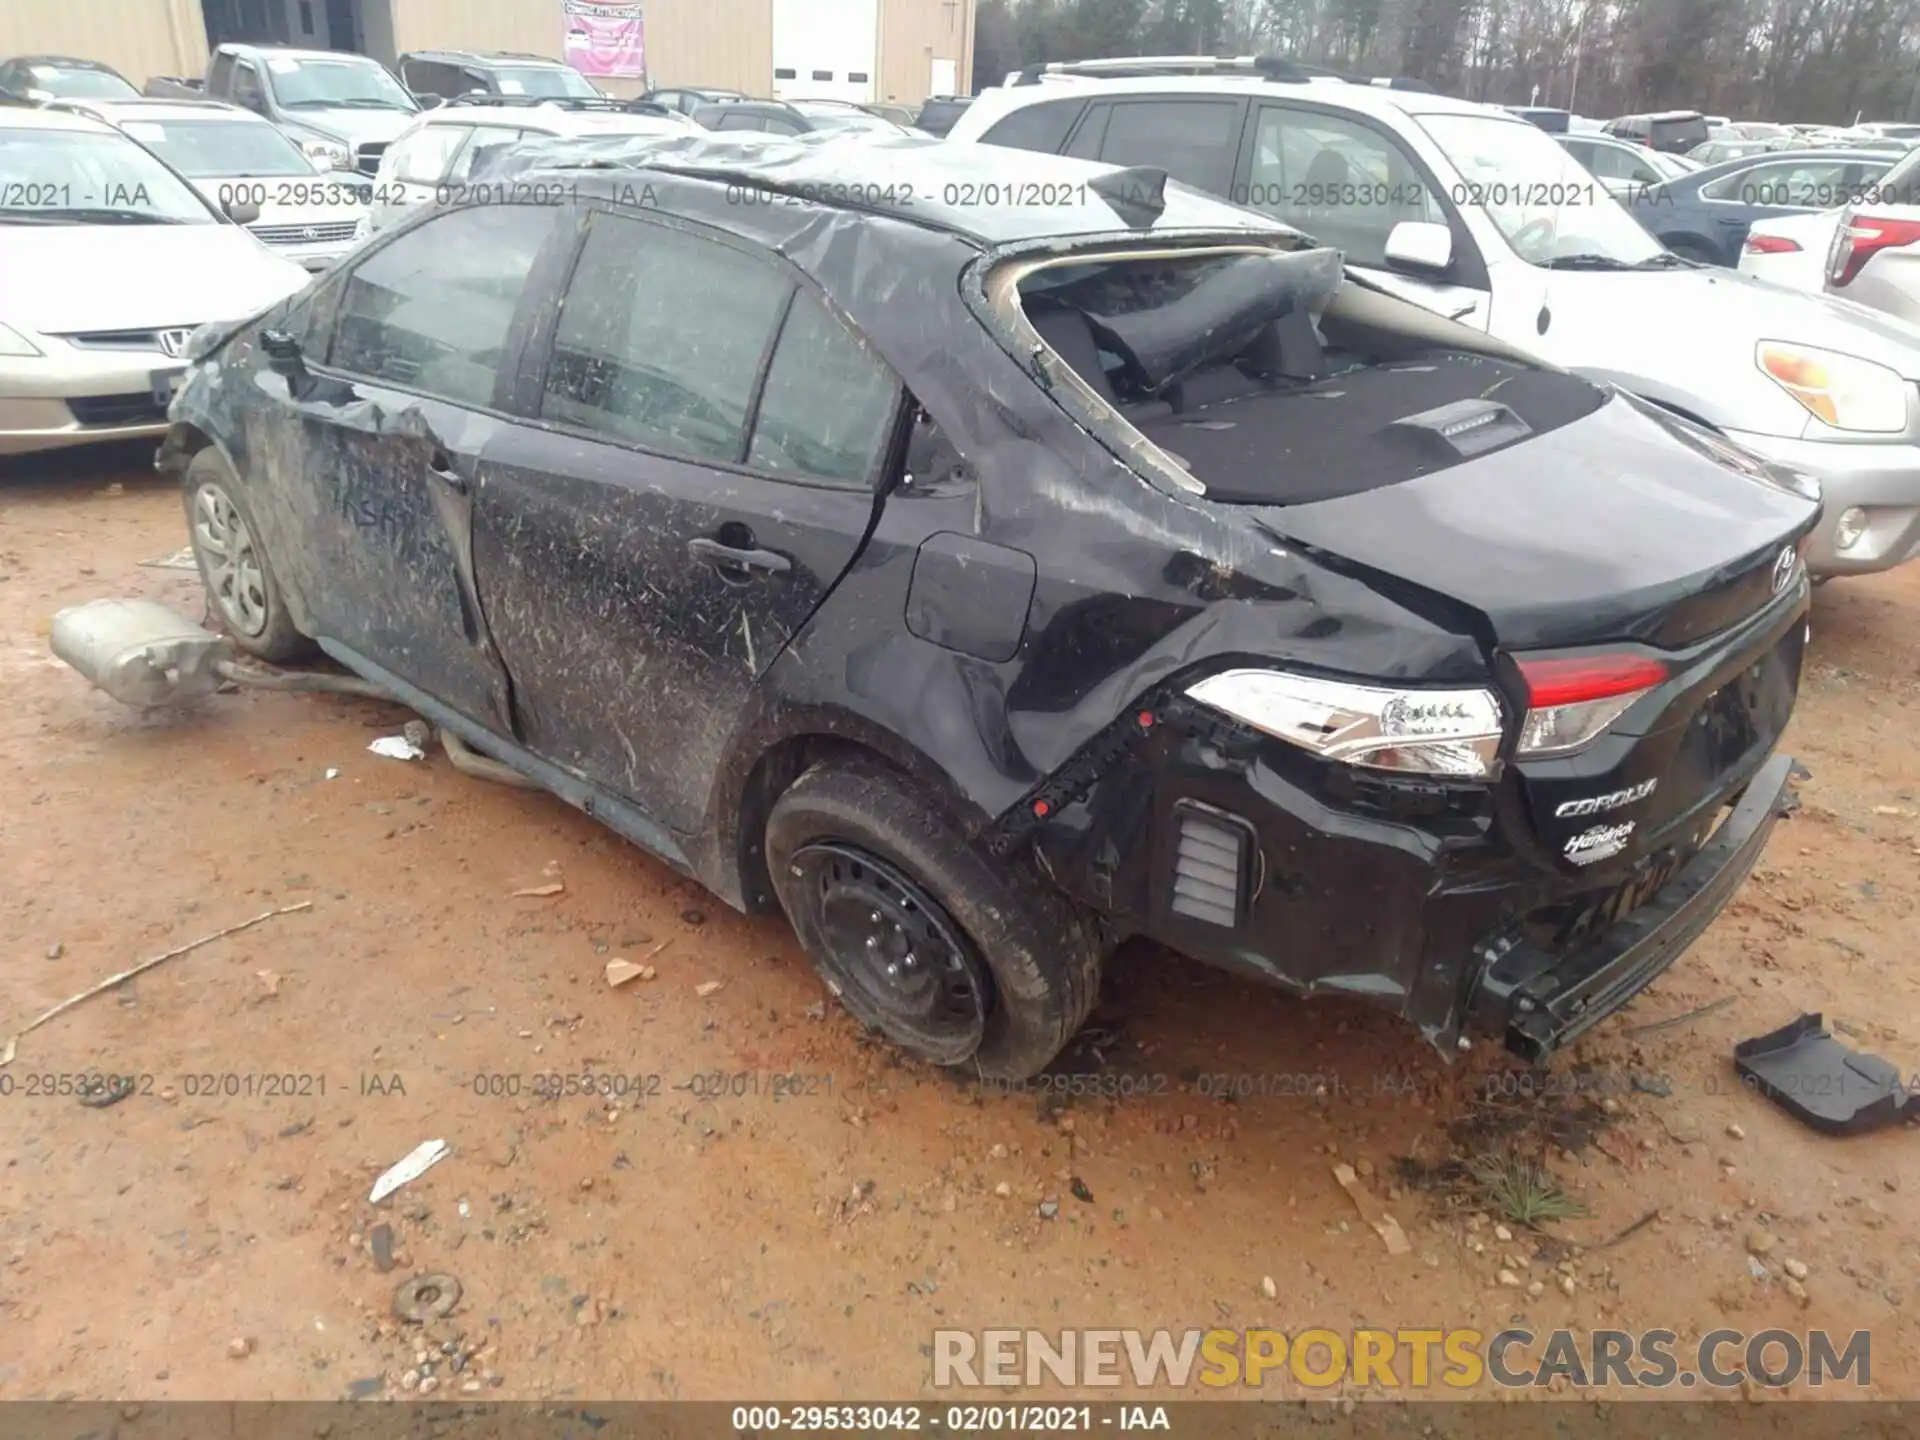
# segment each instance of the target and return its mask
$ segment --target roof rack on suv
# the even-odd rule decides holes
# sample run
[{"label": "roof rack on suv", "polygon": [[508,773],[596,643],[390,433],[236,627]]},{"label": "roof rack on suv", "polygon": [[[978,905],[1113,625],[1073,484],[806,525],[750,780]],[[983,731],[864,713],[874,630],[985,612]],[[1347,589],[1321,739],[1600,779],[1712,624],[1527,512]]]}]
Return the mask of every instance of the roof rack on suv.
[{"label": "roof rack on suv", "polygon": [[551,96],[498,94],[476,90],[457,95],[448,105],[523,108],[551,107],[572,111],[627,113],[668,116],[674,113],[666,106],[654,101],[600,96]]},{"label": "roof rack on suv", "polygon": [[1122,77],[1189,74],[1248,74],[1271,80],[1302,83],[1318,80],[1344,81],[1349,77],[1327,68],[1276,56],[1206,56],[1178,55],[1111,58],[1037,64],[1021,70],[1013,84],[1037,84],[1046,76]]}]

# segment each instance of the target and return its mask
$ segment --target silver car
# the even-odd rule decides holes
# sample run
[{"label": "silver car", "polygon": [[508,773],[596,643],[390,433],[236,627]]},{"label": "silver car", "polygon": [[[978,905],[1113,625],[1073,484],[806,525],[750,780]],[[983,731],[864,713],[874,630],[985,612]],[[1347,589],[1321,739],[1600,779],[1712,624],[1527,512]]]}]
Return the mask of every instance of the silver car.
[{"label": "silver car", "polygon": [[[1258,208],[1345,252],[1350,275],[1583,374],[1621,387],[1823,484],[1827,505],[1809,548],[1809,568],[1821,577],[1888,569],[1920,552],[1920,330],[1892,317],[1696,264],[1669,253],[1553,137],[1499,109],[1414,91],[1345,84],[1298,85],[1264,79],[1253,65],[1200,60],[1193,75],[1115,76],[1113,60],[1088,76],[1060,63],[1040,82],[985,91],[955,128],[954,140],[1025,145],[1133,166],[1150,166]],[[1630,469],[1610,478],[1632,485]]]},{"label": "silver car", "polygon": [[191,330],[204,323],[246,318],[307,284],[308,273],[223,216],[185,181],[135,141],[91,118],[41,109],[0,109],[0,382],[0,456],[76,444],[164,434],[171,391],[185,371],[184,347]]},{"label": "silver car", "polygon": [[257,238],[311,272],[323,271],[354,248],[371,194],[370,183],[347,172],[321,170],[282,130],[248,111],[224,103],[139,97],[129,100],[55,103],[54,108],[85,114],[113,126],[160,157],[224,212],[252,214],[244,223]]}]

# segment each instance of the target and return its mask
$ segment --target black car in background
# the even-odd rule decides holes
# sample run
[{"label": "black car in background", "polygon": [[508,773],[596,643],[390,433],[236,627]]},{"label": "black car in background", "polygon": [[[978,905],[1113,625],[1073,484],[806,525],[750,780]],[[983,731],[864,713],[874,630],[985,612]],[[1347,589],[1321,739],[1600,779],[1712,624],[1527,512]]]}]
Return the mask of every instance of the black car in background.
[{"label": "black car in background", "polygon": [[135,99],[141,92],[110,66],[91,60],[57,55],[24,55],[0,61],[0,103],[38,104],[53,100]]},{"label": "black car in background", "polygon": [[693,118],[706,128],[725,132],[754,131],[784,136],[841,131],[880,133],[896,136],[906,133],[901,126],[852,103],[823,100],[770,101],[743,100],[719,105],[704,106],[694,112]]},{"label": "black car in background", "polygon": [[1710,126],[1700,112],[1682,110],[1618,117],[1606,122],[1602,128],[1604,133],[1665,152],[1683,154],[1710,139]]},{"label": "black car in background", "polygon": [[1572,118],[1571,112],[1559,108],[1531,106],[1505,106],[1508,112],[1528,121],[1546,132],[1557,135],[1569,134]]},{"label": "black car in background", "polygon": [[396,68],[403,83],[416,99],[448,101],[473,94],[550,99],[599,97],[602,93],[581,74],[559,60],[527,53],[436,50],[411,52],[400,55]]},{"label": "black car in background", "polygon": [[1645,228],[1675,253],[1705,263],[1736,269],[1750,227],[1758,221],[1835,208],[1866,194],[1904,153],[1822,148],[1796,151],[1771,150],[1728,161],[1647,187],[1635,187],[1617,196]]},{"label": "black car in background", "polygon": [[710,87],[671,87],[649,90],[643,98],[691,117],[704,106],[730,104],[750,99],[743,92]]},{"label": "black car in background", "polygon": [[[1773,754],[1795,699],[1810,591],[1795,548],[1819,509],[1800,485],[1684,422],[1344,277],[1341,255],[1276,222],[1141,170],[916,137],[778,140],[693,136],[515,149],[514,193],[423,211],[256,320],[200,332],[160,464],[182,480],[192,543],[214,608],[245,650],[277,662],[320,648],[747,911],[781,909],[851,1012],[924,1060],[1017,1078],[1047,1066],[1092,1009],[1107,948],[1132,933],[1306,995],[1345,994],[1403,1015],[1448,1054],[1483,1033],[1535,1058],[1569,1042],[1668,967],[1736,891],[1787,801],[1789,758]],[[1014,207],[976,198],[1012,187],[1048,203]]]},{"label": "black car in background", "polygon": [[927,99],[922,105],[913,127],[937,137],[945,137],[959,117],[972,102],[969,96],[935,96]]}]

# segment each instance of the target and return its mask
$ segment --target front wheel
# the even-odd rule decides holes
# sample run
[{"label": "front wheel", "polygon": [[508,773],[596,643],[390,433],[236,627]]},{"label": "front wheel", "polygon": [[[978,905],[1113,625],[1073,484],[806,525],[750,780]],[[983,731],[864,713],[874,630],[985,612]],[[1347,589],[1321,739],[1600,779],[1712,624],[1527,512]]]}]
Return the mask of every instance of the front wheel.
[{"label": "front wheel", "polygon": [[273,663],[296,659],[312,651],[312,643],[295,628],[261,534],[230,465],[217,449],[209,445],[194,455],[185,474],[184,499],[191,546],[207,594],[221,622],[236,644],[248,653]]},{"label": "front wheel", "polygon": [[1097,998],[1101,953],[1093,928],[1074,906],[1016,857],[997,861],[966,840],[955,823],[905,778],[877,762],[835,761],[809,769],[776,801],[767,824],[766,853],[776,891],[806,951],[830,988],[856,1018],[923,1060],[945,1066],[969,1065],[985,1079],[1026,1079],[1056,1058],[1090,1012]]}]

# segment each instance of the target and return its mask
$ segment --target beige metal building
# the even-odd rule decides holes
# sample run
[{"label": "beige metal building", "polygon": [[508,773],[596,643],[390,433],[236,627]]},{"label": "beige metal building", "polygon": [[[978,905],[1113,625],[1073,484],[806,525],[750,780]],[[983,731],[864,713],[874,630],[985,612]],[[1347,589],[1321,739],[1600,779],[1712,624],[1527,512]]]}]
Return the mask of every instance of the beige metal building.
[{"label": "beige metal building", "polygon": [[[0,57],[29,53],[74,54],[111,64],[138,85],[154,75],[198,75],[204,71],[210,40],[249,40],[359,50],[390,63],[403,51],[436,48],[522,51],[558,57],[563,49],[562,0],[0,0]],[[969,93],[975,0],[644,0],[646,78],[597,81],[614,94],[635,94],[645,85],[711,84],[762,96],[805,93],[813,52],[791,50],[827,32],[854,33],[856,61],[839,75],[856,74],[872,100],[917,103],[930,93]],[[871,24],[871,46],[858,32]],[[776,68],[776,48],[789,49]]]}]

